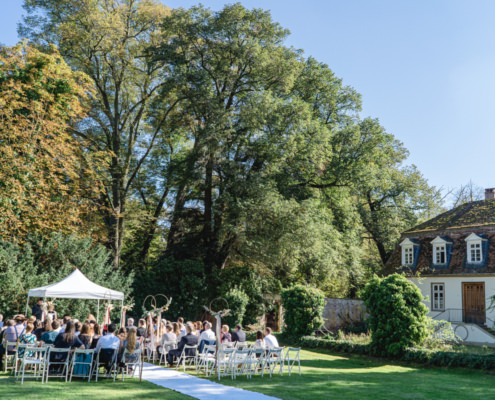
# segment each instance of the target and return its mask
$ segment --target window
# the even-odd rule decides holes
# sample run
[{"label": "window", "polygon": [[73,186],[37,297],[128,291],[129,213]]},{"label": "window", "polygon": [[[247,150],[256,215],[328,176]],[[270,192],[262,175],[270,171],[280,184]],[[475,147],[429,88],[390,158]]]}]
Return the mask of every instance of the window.
[{"label": "window", "polygon": [[407,238],[405,240],[400,243],[400,245],[402,249],[402,258],[401,262],[402,266],[412,267],[414,265],[415,259],[415,246],[419,246],[418,244]]},{"label": "window", "polygon": [[413,264],[413,248],[411,247],[406,247],[408,248],[404,248],[404,265],[408,265],[408,266]]},{"label": "window", "polygon": [[444,283],[432,283],[432,287],[431,310],[434,311],[441,311],[445,310],[445,296]]},{"label": "window", "polygon": [[448,263],[447,254],[448,245],[452,244],[444,238],[437,236],[432,242],[433,250],[433,254],[432,263],[435,265],[445,265]]},{"label": "window", "polygon": [[434,249],[434,255],[435,253],[434,260],[435,260],[434,263],[437,264],[445,264],[446,260],[446,256],[445,258],[446,252],[445,245],[436,245]]},{"label": "window", "polygon": [[482,244],[485,239],[479,236],[474,233],[472,233],[465,239],[467,244],[467,262],[472,264],[481,263],[483,262],[483,257]]}]

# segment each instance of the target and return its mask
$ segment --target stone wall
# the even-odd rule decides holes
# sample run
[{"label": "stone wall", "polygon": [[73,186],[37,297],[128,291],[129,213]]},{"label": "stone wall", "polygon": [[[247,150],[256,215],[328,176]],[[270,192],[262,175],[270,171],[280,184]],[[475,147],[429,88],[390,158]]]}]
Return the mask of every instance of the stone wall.
[{"label": "stone wall", "polygon": [[351,322],[361,322],[365,318],[366,312],[364,304],[362,300],[343,299],[333,298],[325,298],[326,303],[323,312],[324,326],[329,330],[336,330]]}]

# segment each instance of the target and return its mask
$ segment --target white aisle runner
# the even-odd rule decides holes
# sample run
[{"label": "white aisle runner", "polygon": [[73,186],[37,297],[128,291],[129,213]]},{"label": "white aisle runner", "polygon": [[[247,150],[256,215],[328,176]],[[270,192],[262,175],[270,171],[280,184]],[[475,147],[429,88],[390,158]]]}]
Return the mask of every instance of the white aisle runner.
[{"label": "white aisle runner", "polygon": [[259,393],[249,391],[224,385],[207,380],[195,377],[185,373],[170,369],[161,367],[148,363],[144,363],[143,374],[143,379],[155,384],[190,396],[200,400],[217,400],[222,398],[226,399],[245,400],[279,400],[279,399]]}]

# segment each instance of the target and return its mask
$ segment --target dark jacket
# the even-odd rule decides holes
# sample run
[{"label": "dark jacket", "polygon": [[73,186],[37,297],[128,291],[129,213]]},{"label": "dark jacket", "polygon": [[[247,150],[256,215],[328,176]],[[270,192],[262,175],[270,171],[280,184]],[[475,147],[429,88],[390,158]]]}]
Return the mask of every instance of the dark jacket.
[{"label": "dark jacket", "polygon": [[[178,345],[177,351],[178,349],[181,354],[185,345],[189,345],[189,346],[198,344],[198,336],[194,335],[190,333],[182,337]],[[195,353],[194,349],[189,349],[186,353],[186,355],[190,356],[195,354]]]},{"label": "dark jacket", "polygon": [[32,307],[32,315],[33,315],[38,319],[36,320],[41,320],[42,318],[43,312],[42,308],[38,305],[37,304]]},{"label": "dark jacket", "polygon": [[234,331],[232,334],[232,342],[245,342],[246,340],[246,333],[241,330],[237,330],[239,331]]}]

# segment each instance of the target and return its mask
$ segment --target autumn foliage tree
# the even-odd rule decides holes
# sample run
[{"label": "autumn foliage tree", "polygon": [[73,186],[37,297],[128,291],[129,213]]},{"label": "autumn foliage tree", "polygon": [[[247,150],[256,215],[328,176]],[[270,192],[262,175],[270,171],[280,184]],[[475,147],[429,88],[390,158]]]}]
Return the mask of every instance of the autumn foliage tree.
[{"label": "autumn foliage tree", "polygon": [[93,177],[89,165],[92,161],[82,152],[82,144],[70,135],[69,123],[85,116],[83,101],[91,92],[91,84],[84,74],[72,71],[54,47],[50,54],[43,53],[24,43],[11,47],[0,48],[0,238],[19,240],[27,234],[56,232],[87,232],[93,209],[91,199],[98,195],[98,186]]}]

